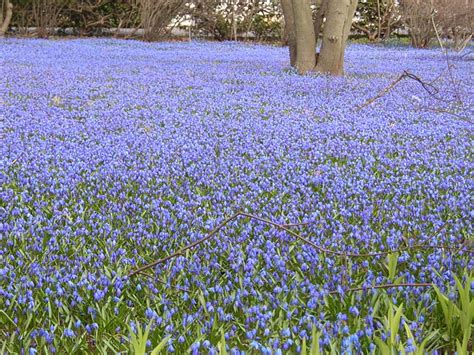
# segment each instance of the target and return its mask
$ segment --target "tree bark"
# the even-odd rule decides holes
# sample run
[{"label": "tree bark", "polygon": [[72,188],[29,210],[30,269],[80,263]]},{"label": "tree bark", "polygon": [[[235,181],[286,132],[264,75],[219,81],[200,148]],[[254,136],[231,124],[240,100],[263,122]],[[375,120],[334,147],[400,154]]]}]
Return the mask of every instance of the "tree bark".
[{"label": "tree bark", "polygon": [[314,20],[314,30],[315,34],[316,46],[316,48],[318,43],[317,43],[321,33],[322,27],[327,10],[328,6],[329,0],[322,0],[319,8],[316,14],[316,16]]},{"label": "tree bark", "polygon": [[282,10],[284,17],[285,27],[284,29],[287,42],[289,47],[290,64],[293,68],[296,64],[296,45],[295,24],[293,10],[292,0],[281,0],[281,4]]},{"label": "tree bark", "polygon": [[2,38],[4,37],[6,32],[8,29],[13,13],[13,4],[8,0],[6,2],[6,12],[2,22],[0,25],[0,38]]},{"label": "tree bark", "polygon": [[295,66],[300,74],[303,74],[314,69],[316,64],[316,60],[315,56],[316,52],[316,41],[312,18],[312,13],[309,0],[292,0],[293,10],[293,14],[295,22],[296,48],[296,61]]},{"label": "tree bark", "polygon": [[344,71],[344,55],[346,43],[348,38],[353,18],[357,4],[357,0],[339,0],[335,1],[330,1],[328,5],[325,27],[323,33],[322,45],[316,70],[325,73],[329,73],[335,75],[343,75]]}]

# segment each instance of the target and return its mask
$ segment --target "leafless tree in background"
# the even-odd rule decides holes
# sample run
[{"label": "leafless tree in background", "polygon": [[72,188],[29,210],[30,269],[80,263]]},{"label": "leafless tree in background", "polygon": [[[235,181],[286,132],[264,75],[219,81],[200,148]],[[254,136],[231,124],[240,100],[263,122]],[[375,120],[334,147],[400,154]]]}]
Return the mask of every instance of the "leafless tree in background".
[{"label": "leafless tree in background", "polygon": [[451,41],[453,49],[457,51],[461,51],[468,45],[472,38],[474,27],[474,2],[471,0],[436,0],[435,9],[433,17],[434,23],[433,25],[439,27],[439,31],[444,39]]},{"label": "leafless tree in background", "polygon": [[281,38],[281,15],[279,1],[275,0],[270,1],[266,0],[192,0],[187,2],[186,8],[183,12],[184,17],[190,20],[194,31],[194,35],[212,36],[215,40],[236,40],[240,38],[253,38],[259,40],[271,38]]},{"label": "leafless tree in background", "polygon": [[195,0],[190,3],[190,12],[192,21],[195,28],[202,34],[206,36],[211,36],[217,40],[235,39],[236,35],[238,23],[237,22],[239,14],[237,13],[238,9],[235,8],[236,3],[219,0]]},{"label": "leafless tree in background", "polygon": [[37,28],[37,36],[41,38],[45,38],[49,36],[51,30],[55,28],[58,24],[58,19],[60,15],[62,9],[65,7],[66,3],[65,1],[57,0],[32,0],[32,13],[34,22]]},{"label": "leafless tree in background", "polygon": [[141,20],[138,11],[138,6],[134,0],[75,0],[64,10],[63,14],[69,21],[69,25],[74,27],[81,35],[88,35],[97,33],[101,33],[101,29],[108,28],[115,28],[117,34],[123,28],[136,28]]},{"label": "leafless tree in background", "polygon": [[0,38],[3,38],[8,29],[13,13],[13,4],[8,0],[0,0],[1,1],[0,14]]},{"label": "leafless tree in background", "polygon": [[438,33],[441,38],[453,40],[453,47],[457,50],[461,50],[468,44],[472,37],[474,22],[474,3],[470,0],[402,0],[400,3],[400,9],[403,19],[409,30],[413,47],[424,48],[428,47],[431,41]]},{"label": "leafless tree in background", "polygon": [[370,42],[384,40],[388,39],[393,30],[400,24],[400,16],[396,0],[364,0],[359,2],[356,12],[357,19],[352,25],[355,30],[364,34]]},{"label": "leafless tree in background", "polygon": [[141,21],[140,27],[144,28],[144,40],[151,41],[157,40],[165,36],[170,32],[168,27],[172,20],[176,17],[187,1],[185,0],[138,0],[140,9]]},{"label": "leafless tree in background", "polygon": [[413,47],[418,48],[427,48],[430,44],[435,35],[435,30],[432,21],[432,15],[434,14],[435,6],[434,0],[400,0],[400,9],[403,21],[408,28],[410,35]]}]

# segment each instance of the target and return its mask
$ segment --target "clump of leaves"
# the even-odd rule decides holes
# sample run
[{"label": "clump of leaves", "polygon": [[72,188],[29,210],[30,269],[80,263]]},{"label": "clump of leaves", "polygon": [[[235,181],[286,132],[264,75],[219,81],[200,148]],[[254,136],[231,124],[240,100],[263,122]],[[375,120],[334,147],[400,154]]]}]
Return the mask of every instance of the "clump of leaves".
[{"label": "clump of leaves", "polygon": [[[131,336],[130,343],[130,350],[132,354],[139,355],[143,355],[147,354],[146,347],[147,349],[147,344],[151,326],[151,322],[147,325],[144,331],[143,331],[141,326],[139,322],[136,322],[135,329],[136,327],[136,332],[133,331],[132,327],[130,327],[130,332]],[[171,336],[167,336],[151,351],[151,355],[158,355],[164,348],[168,342]]]},{"label": "clump of leaves", "polygon": [[435,291],[437,296],[438,306],[443,316],[444,323],[444,327],[442,335],[442,339],[446,341],[449,347],[455,345],[456,351],[460,354],[464,354],[468,352],[469,345],[472,349],[472,342],[469,344],[471,338],[474,316],[474,299],[472,295],[471,285],[474,281],[474,277],[466,272],[463,277],[465,281],[463,286],[462,281],[455,275],[453,275],[455,282],[455,288],[457,292],[457,300],[454,300],[441,292],[438,287],[434,286]]}]

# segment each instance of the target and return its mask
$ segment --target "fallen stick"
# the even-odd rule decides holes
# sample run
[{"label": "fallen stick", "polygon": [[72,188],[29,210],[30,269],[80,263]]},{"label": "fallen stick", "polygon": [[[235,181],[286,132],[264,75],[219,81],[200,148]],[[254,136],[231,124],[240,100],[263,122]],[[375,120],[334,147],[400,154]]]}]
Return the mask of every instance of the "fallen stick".
[{"label": "fallen stick", "polygon": [[[375,289],[386,289],[390,288],[407,287],[431,287],[434,285],[431,283],[401,283],[399,284],[389,284],[373,285],[365,287],[350,288],[346,290],[343,290],[344,293],[351,292],[363,291]],[[337,291],[330,291],[329,294],[338,294],[341,292]]]},{"label": "fallen stick", "polygon": [[436,95],[439,91],[432,83],[438,79],[437,78],[431,82],[427,83],[417,76],[405,70],[398,78],[393,81],[386,87],[373,97],[364,102],[362,105],[356,106],[356,112],[358,112],[371,104],[375,101],[386,95],[389,92],[399,83],[404,79],[407,78],[411,79],[419,83],[428,94],[436,99],[440,101],[447,102],[448,101],[438,97]]},{"label": "fallen stick", "polygon": [[[314,248],[319,252],[326,254],[336,255],[342,257],[371,257],[382,256],[405,251],[410,251],[424,249],[436,249],[453,250],[457,252],[461,251],[467,244],[468,246],[467,240],[457,248],[450,247],[443,245],[432,246],[430,245],[416,245],[399,249],[380,252],[368,253],[350,253],[328,249],[320,246],[290,229],[284,225],[272,221],[246,212],[237,212],[226,219],[222,222],[204,237],[182,248],[176,252],[165,257],[157,260],[131,271],[127,276],[130,277],[143,272],[143,271],[168,261],[178,256],[183,256],[185,251],[192,249],[214,237],[219,231],[229,223],[239,217],[246,217],[273,226],[286,232],[295,238]],[[446,227],[444,225],[436,231],[436,234]]]}]

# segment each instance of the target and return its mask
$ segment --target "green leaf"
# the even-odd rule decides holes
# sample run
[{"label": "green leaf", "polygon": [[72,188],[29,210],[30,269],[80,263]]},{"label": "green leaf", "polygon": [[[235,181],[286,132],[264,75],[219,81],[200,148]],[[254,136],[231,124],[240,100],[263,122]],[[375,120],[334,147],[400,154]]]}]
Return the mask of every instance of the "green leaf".
[{"label": "green leaf", "polygon": [[224,332],[225,331],[221,330],[221,339],[219,348],[220,352],[219,350],[220,355],[227,355],[226,345],[226,341],[225,337]]},{"label": "green leaf", "polygon": [[391,343],[393,346],[396,342],[396,336],[399,332],[400,320],[403,313],[403,304],[401,304],[398,308],[394,316],[390,325],[390,329],[391,333],[390,335],[391,339]]},{"label": "green leaf", "polygon": [[17,325],[6,312],[0,309],[0,314],[2,314],[13,326],[17,327]]},{"label": "green leaf", "polygon": [[132,353],[136,355],[145,355],[146,353],[146,345],[151,325],[151,321],[146,327],[144,333],[141,326],[138,321],[137,323],[136,321],[136,327],[137,333],[135,334],[131,328],[130,326],[131,339]]},{"label": "green leaf", "polygon": [[471,323],[473,315],[471,310],[472,306],[470,300],[470,285],[471,281],[469,275],[466,279],[466,286],[464,287],[459,279],[456,275],[453,275],[455,280],[456,285],[460,298],[461,306],[461,310],[459,311],[461,327],[463,334],[467,331],[469,331],[469,337],[471,330]]},{"label": "green leaf", "polygon": [[396,272],[397,265],[398,261],[398,257],[399,257],[398,253],[390,253],[388,256],[388,263],[389,279],[392,280],[394,279]]},{"label": "green leaf", "polygon": [[390,347],[380,338],[375,336],[374,339],[374,340],[382,355],[390,355]]},{"label": "green leaf", "polygon": [[302,340],[301,351],[300,350],[300,355],[305,355],[307,354],[306,343],[306,339],[305,336]]},{"label": "green leaf", "polygon": [[202,291],[201,291],[198,296],[198,300],[199,300],[202,306],[205,313],[208,314],[207,308],[206,306],[206,302],[203,294]]},{"label": "green leaf", "polygon": [[[151,355],[157,355],[159,354],[161,350],[163,350],[171,336],[167,336],[152,350]],[[145,343],[146,345],[146,342]]]},{"label": "green leaf", "polygon": [[469,310],[470,286],[471,285],[467,285],[464,288],[461,282],[456,275],[453,275],[455,280],[456,285],[460,296],[461,305],[461,309],[466,312]]},{"label": "green leaf", "polygon": [[417,354],[422,355],[426,352],[424,350],[426,346],[426,345],[430,339],[432,337],[426,337],[422,342],[417,348]]},{"label": "green leaf", "polygon": [[414,337],[412,333],[410,328],[406,322],[405,321],[404,326],[405,330],[407,334],[407,338],[410,339],[414,340]]},{"label": "green leaf", "polygon": [[458,351],[458,354],[462,354],[466,353],[467,355],[468,345],[469,340],[471,337],[471,328],[469,327],[464,330],[463,341],[461,345],[461,351]]},{"label": "green leaf", "polygon": [[318,331],[317,330],[315,325],[313,325],[312,330],[312,336],[311,355],[319,355],[320,353],[320,349],[319,345],[320,335]]},{"label": "green leaf", "polygon": [[448,332],[450,332],[451,326],[451,315],[448,309],[448,305],[449,299],[444,295],[441,292],[436,286],[433,286],[434,289],[437,295],[438,301],[441,307],[445,320],[448,330]]},{"label": "green leaf", "polygon": [[456,340],[456,346],[457,354],[467,354],[467,352],[463,352],[462,346],[460,342],[458,341],[460,340]]}]

